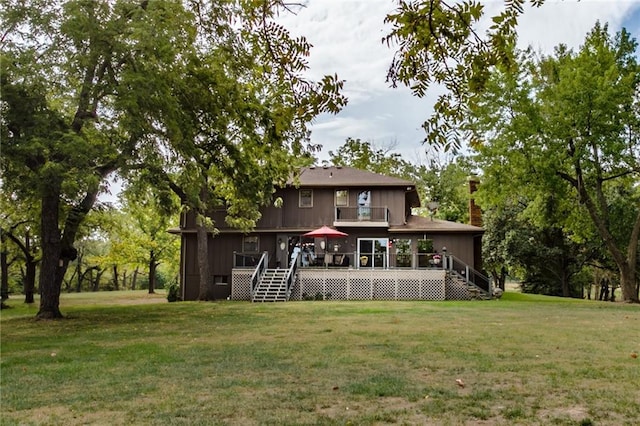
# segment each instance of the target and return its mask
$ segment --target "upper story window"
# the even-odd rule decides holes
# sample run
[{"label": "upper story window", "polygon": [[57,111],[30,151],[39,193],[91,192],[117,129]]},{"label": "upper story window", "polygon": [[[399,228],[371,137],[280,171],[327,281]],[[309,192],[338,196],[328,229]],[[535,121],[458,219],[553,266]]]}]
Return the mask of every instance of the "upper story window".
[{"label": "upper story window", "polygon": [[243,239],[243,252],[246,253],[258,253],[259,251],[259,237],[257,236],[244,236]]},{"label": "upper story window", "polygon": [[299,207],[313,207],[313,190],[309,189],[300,189],[299,192]]},{"label": "upper story window", "polygon": [[348,206],[348,201],[349,203],[348,196],[348,190],[336,190],[335,193],[335,205],[338,206]]}]

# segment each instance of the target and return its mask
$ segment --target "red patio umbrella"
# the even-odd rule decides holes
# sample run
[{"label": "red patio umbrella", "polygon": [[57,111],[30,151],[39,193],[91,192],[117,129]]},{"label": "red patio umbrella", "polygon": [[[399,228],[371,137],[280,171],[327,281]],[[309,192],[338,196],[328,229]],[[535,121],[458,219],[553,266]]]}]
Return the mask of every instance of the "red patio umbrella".
[{"label": "red patio umbrella", "polygon": [[308,237],[325,238],[325,247],[327,238],[333,238],[344,237],[348,236],[348,234],[329,227],[325,225],[324,226],[304,234],[302,236]]},{"label": "red patio umbrella", "polygon": [[345,237],[349,234],[333,229],[325,225],[320,228],[314,230],[307,233],[303,234],[303,236],[308,237],[322,237],[326,238],[337,237]]}]

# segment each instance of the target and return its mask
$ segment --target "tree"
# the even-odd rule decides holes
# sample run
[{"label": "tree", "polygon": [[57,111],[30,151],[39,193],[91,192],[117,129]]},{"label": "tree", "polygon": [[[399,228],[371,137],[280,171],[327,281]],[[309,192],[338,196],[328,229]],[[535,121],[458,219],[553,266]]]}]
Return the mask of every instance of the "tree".
[{"label": "tree", "polygon": [[377,147],[373,142],[365,141],[358,139],[347,138],[344,144],[335,151],[337,152],[329,151],[329,162],[337,166],[347,166],[395,177],[403,179],[412,179],[413,175],[413,165],[403,159],[399,153],[392,152],[396,144],[391,144],[387,146]]},{"label": "tree", "polygon": [[[2,279],[2,300],[8,297],[9,275],[9,262],[24,265],[24,271],[22,280],[25,303],[34,303],[34,295],[36,284],[36,278],[37,266],[40,260],[37,240],[33,235],[37,233],[35,219],[36,215],[32,206],[22,203],[12,194],[3,193],[2,200],[3,211],[0,217],[0,232],[2,240],[3,263]],[[12,261],[9,261],[9,247],[17,248],[18,252],[12,251]]]},{"label": "tree", "polygon": [[157,273],[157,269],[163,261],[167,260],[175,264],[179,264],[179,239],[167,232],[171,226],[176,227],[179,207],[176,197],[165,199],[157,199],[149,188],[137,188],[132,186],[123,192],[124,205],[123,212],[126,218],[131,221],[126,238],[126,245],[134,245],[131,251],[134,255],[132,261],[146,265],[148,273],[148,290],[149,294],[155,293]]},{"label": "tree", "polygon": [[[195,213],[200,284],[199,300],[206,300],[208,296],[209,272],[208,234],[215,235],[216,229],[208,214],[211,209],[225,207],[228,225],[241,229],[250,230],[260,217],[259,207],[272,201],[275,185],[283,185],[288,177],[301,165],[310,161],[309,153],[316,147],[308,145],[308,125],[315,116],[324,112],[336,113],[347,100],[339,93],[343,83],[334,76],[326,76],[318,83],[303,78],[310,46],[304,37],[293,39],[285,29],[274,22],[274,17],[284,5],[280,2],[259,2],[257,6],[237,10],[239,34],[229,24],[221,31],[202,31],[211,48],[189,59],[184,75],[173,86],[177,87],[175,111],[181,111],[171,126],[172,131],[157,139],[163,148],[157,150],[158,166],[149,170],[152,181],[161,181],[178,195],[183,206]],[[172,174],[163,171],[168,159]],[[202,26],[209,29],[211,24],[203,20]]]},{"label": "tree", "polygon": [[[638,239],[640,232],[640,193],[636,185],[640,171],[640,156],[638,132],[640,121],[638,91],[640,83],[640,72],[635,56],[636,44],[624,29],[613,38],[608,34],[607,27],[597,24],[587,37],[584,44],[576,54],[560,46],[554,56],[539,59],[527,54],[516,71],[504,73],[490,81],[486,95],[472,106],[473,118],[468,128],[474,132],[474,144],[487,179],[484,183],[485,203],[497,203],[510,191],[527,195],[532,220],[546,221],[569,232],[568,237],[578,243],[588,242],[595,238],[606,250],[608,256],[617,265],[624,300],[638,302],[638,293],[635,288]],[[545,206],[554,206],[550,212]]]},{"label": "tree", "polygon": [[429,154],[430,149],[427,149],[426,163],[415,166],[415,180],[422,189],[421,196],[425,205],[429,202],[437,202],[437,208],[435,212],[428,212],[433,216],[445,220],[463,223],[469,223],[469,202],[470,198],[469,187],[469,178],[475,174],[473,165],[469,157],[461,155],[451,155],[434,150]]},{"label": "tree", "polygon": [[[458,125],[467,118],[469,102],[482,93],[493,69],[510,69],[514,63],[513,49],[517,35],[515,31],[519,17],[524,11],[525,0],[506,0],[504,9],[492,19],[492,24],[484,35],[475,30],[484,13],[484,5],[474,0],[455,1],[435,0],[398,0],[398,10],[386,16],[386,22],[391,24],[391,32],[382,40],[389,45],[397,43],[397,50],[388,71],[387,79],[395,86],[400,83],[410,87],[416,96],[423,97],[434,84],[446,89],[434,105],[434,114],[425,121],[423,127],[427,134],[425,141],[448,150],[459,151],[465,138]],[[532,7],[540,7],[545,0],[530,0]]]},{"label": "tree", "polygon": [[[60,318],[59,298],[62,281],[69,264],[78,255],[73,245],[86,214],[93,208],[97,196],[104,188],[106,177],[130,159],[143,133],[142,123],[155,111],[148,86],[161,87],[161,74],[147,65],[151,63],[170,63],[187,38],[179,25],[164,25],[166,19],[173,11],[176,21],[184,17],[176,4],[159,2],[135,4],[126,2],[112,4],[101,2],[75,1],[62,3],[24,4],[20,2],[5,2],[2,19],[8,29],[3,40],[2,77],[3,115],[2,136],[4,143],[2,167],[8,187],[40,206],[40,233],[42,256],[39,282],[41,295],[39,318]],[[123,115],[134,102],[138,111],[124,120]],[[123,107],[123,98],[131,102]]]},{"label": "tree", "polygon": [[[2,70],[0,78],[3,110],[1,135],[3,142],[2,169],[8,188],[40,206],[40,236],[42,248],[39,318],[60,318],[59,299],[62,281],[69,264],[78,255],[74,246],[81,223],[92,209],[110,174],[131,166],[155,168],[166,155],[174,155],[172,165],[189,166],[199,153],[196,146],[210,136],[208,150],[217,154],[209,166],[221,161],[227,166],[215,168],[217,175],[206,169],[208,179],[215,182],[241,182],[257,168],[265,165],[258,155],[269,160],[271,139],[263,137],[244,147],[236,146],[236,133],[248,136],[275,136],[281,141],[299,140],[307,135],[306,123],[322,111],[337,110],[346,101],[338,93],[342,83],[327,75],[319,84],[294,78],[307,67],[303,57],[310,45],[303,39],[279,38],[283,31],[270,20],[285,4],[279,0],[212,2],[203,0],[186,2],[140,1],[97,2],[82,0],[67,2],[42,2],[25,4],[20,1],[8,1],[3,4],[2,19],[7,29],[2,39]],[[209,102],[226,95],[234,82],[244,90],[231,90],[231,108],[208,110]],[[237,102],[246,95],[261,101],[263,115]],[[194,193],[207,188],[202,179],[184,182]],[[266,179],[282,174],[284,168],[278,169],[268,161]],[[220,185],[227,200],[233,200],[233,185]],[[233,71],[250,58],[261,59],[246,66],[244,74]],[[207,127],[212,117],[227,123],[223,133],[220,125]],[[238,163],[238,153],[253,159],[251,166]],[[214,142],[227,139],[232,142],[220,148]],[[274,161],[290,164],[284,156],[275,156]],[[230,76],[220,86],[214,77]],[[243,209],[243,202],[238,202],[231,209]],[[250,50],[247,46],[261,46],[261,50]]]}]

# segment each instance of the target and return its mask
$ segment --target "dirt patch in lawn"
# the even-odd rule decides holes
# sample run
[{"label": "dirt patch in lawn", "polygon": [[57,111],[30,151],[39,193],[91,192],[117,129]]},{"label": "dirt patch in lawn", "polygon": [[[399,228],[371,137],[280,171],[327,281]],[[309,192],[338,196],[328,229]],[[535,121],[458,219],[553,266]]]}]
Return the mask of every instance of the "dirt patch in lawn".
[{"label": "dirt patch in lawn", "polygon": [[101,411],[77,413],[67,407],[61,406],[49,406],[45,407],[37,407],[32,409],[13,412],[3,412],[4,420],[9,423],[13,421],[20,424],[28,423],[32,424],[41,425],[61,424],[73,426],[78,425],[102,425],[117,426],[130,424],[128,423],[126,413],[117,411]]}]

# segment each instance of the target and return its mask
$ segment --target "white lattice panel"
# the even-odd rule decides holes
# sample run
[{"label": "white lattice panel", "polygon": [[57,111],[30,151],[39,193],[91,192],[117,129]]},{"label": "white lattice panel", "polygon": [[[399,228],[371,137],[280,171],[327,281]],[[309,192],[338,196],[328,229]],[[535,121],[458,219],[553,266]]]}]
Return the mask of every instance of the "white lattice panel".
[{"label": "white lattice panel", "polygon": [[418,278],[409,279],[401,278],[398,281],[398,299],[413,300],[417,300],[422,298],[421,293],[421,280]]},{"label": "white lattice panel", "polygon": [[357,277],[350,279],[349,283],[348,296],[349,300],[371,300],[371,279],[366,278]]},{"label": "white lattice panel", "polygon": [[348,279],[348,275],[346,274],[343,276],[332,276],[328,274],[325,280],[325,296],[332,300],[347,300]]},{"label": "white lattice panel", "polygon": [[[469,299],[466,287],[453,284],[448,280],[445,284],[445,272],[441,270],[405,270],[395,269],[387,270],[323,269],[305,270],[299,270],[297,279],[292,289],[290,300],[301,300],[303,294],[314,296],[319,293],[332,300],[369,300],[373,299],[390,300],[442,300],[446,298]],[[252,271],[242,270],[235,270],[232,275],[232,300],[251,300],[250,281]]]},{"label": "white lattice panel", "polygon": [[305,280],[301,286],[301,293],[303,300],[305,295],[313,297],[317,294],[324,294],[323,290],[324,284],[324,280],[320,277],[316,277]]},{"label": "white lattice panel", "polygon": [[373,297],[374,299],[383,300],[396,300],[396,277],[388,274],[390,276],[384,276],[387,274],[383,274],[379,275],[377,274],[375,275],[380,278],[374,278],[372,281],[374,290]]},{"label": "white lattice panel", "polygon": [[444,276],[441,281],[437,281],[432,279],[426,280],[422,282],[421,289],[422,299],[429,300],[446,300],[446,287],[444,283]]},{"label": "white lattice panel", "polygon": [[251,283],[250,283],[253,272],[252,270],[233,270],[232,273],[232,277],[231,300],[251,300]]}]

